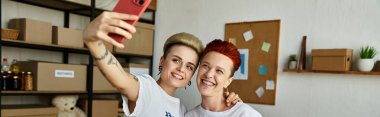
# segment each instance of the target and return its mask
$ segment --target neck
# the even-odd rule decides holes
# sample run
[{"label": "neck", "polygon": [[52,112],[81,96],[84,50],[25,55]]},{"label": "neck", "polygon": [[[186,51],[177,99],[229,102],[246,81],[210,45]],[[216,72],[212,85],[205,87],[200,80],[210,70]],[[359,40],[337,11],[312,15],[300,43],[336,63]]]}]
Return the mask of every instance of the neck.
[{"label": "neck", "polygon": [[202,101],[201,105],[204,109],[215,112],[219,112],[224,111],[230,108],[226,106],[226,100],[222,93],[221,95],[215,96],[203,96],[202,94]]},{"label": "neck", "polygon": [[173,95],[177,88],[175,87],[170,86],[165,83],[161,80],[161,77],[157,82],[157,83],[168,95],[173,96]]}]

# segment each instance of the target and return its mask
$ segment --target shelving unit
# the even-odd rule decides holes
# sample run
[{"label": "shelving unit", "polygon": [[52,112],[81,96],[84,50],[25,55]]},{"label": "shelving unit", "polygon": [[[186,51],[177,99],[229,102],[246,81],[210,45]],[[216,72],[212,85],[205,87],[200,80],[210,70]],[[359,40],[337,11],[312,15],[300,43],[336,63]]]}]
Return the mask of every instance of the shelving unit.
[{"label": "shelving unit", "polygon": [[335,71],[322,71],[306,70],[295,70],[283,69],[283,72],[294,73],[308,73],[323,74],[339,74],[354,75],[380,75],[380,72],[369,72],[353,71],[347,71],[343,72]]},{"label": "shelving unit", "polygon": [[[68,21],[69,17],[69,13],[71,13],[79,15],[91,17],[92,14],[94,14],[95,17],[99,15],[104,11],[106,11],[107,10],[96,8],[94,8],[94,13],[92,13],[91,14],[90,6],[85,5],[76,3],[71,1],[61,0],[12,0],[19,2],[36,6],[44,7],[46,8],[53,9],[61,11],[64,11],[65,15],[65,20],[67,19]],[[140,19],[139,22],[154,24],[154,20],[150,20],[146,19]],[[147,8],[146,12],[156,12],[155,11],[156,8],[151,5]],[[65,21],[65,28],[66,26],[68,27],[69,22],[67,21]],[[155,0],[153,0],[151,4],[155,3]],[[155,15],[154,13],[153,14],[153,19],[154,19]]]},{"label": "shelving unit", "polygon": [[88,93],[85,91],[2,91],[1,94],[4,95],[59,95],[63,94],[68,95],[74,94],[78,95],[82,94],[83,95]]},{"label": "shelving unit", "polygon": [[[0,44],[0,49],[2,45],[3,46],[32,49],[53,51],[58,52],[62,52],[63,58],[62,63],[68,63],[69,53],[84,54],[89,56],[88,64],[87,68],[86,91],[1,91],[0,100],[2,96],[12,96],[37,95],[35,96],[42,95],[86,95],[87,100],[93,100],[93,95],[115,95],[121,93],[117,91],[93,91],[93,60],[87,48],[81,48],[62,46],[61,45],[45,44],[31,43],[23,41],[15,40],[1,39]],[[106,10],[95,8],[95,0],[91,0],[91,5],[89,6],[76,3],[70,1],[62,0],[11,0],[13,1],[42,7],[60,11],[64,12],[64,27],[69,28],[69,24],[70,14],[75,14],[90,17],[91,21],[92,20],[101,13]],[[151,70],[153,61],[152,62],[153,56],[151,55],[142,55],[125,53],[113,52],[116,58],[117,57],[125,58],[128,61],[131,57],[135,58],[148,59],[150,60],[150,68]],[[146,12],[153,12],[153,20],[141,19],[140,18],[139,22],[154,24],[155,7],[149,6]],[[92,117],[92,108],[88,108],[87,113],[87,117]],[[87,107],[92,107],[92,101],[87,102]],[[150,75],[152,71],[150,70]]]}]

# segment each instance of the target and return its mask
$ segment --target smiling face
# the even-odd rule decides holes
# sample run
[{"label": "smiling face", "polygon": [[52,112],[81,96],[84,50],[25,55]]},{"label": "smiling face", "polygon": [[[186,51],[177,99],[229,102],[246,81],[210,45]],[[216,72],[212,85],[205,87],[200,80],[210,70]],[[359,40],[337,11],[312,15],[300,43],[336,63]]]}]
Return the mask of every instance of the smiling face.
[{"label": "smiling face", "polygon": [[171,87],[173,87],[177,88],[186,86],[192,77],[196,69],[198,62],[198,54],[191,48],[187,46],[181,45],[173,45],[169,50],[168,55],[167,53],[166,57],[161,57],[160,62],[160,66],[162,66],[161,74],[160,77],[165,84]]},{"label": "smiling face", "polygon": [[202,96],[218,96],[223,95],[223,88],[226,88],[232,81],[232,77],[230,77],[232,69],[233,69],[233,63],[231,59],[224,55],[217,52],[209,52],[202,58],[198,72],[197,79],[197,85],[198,89]]}]

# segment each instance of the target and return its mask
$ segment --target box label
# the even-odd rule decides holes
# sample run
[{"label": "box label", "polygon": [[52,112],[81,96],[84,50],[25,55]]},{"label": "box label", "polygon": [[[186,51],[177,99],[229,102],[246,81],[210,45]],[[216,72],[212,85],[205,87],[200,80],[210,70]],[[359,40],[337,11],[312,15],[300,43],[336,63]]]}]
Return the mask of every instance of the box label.
[{"label": "box label", "polygon": [[72,70],[55,70],[55,77],[68,78],[74,78],[75,75],[73,74],[76,73]]}]

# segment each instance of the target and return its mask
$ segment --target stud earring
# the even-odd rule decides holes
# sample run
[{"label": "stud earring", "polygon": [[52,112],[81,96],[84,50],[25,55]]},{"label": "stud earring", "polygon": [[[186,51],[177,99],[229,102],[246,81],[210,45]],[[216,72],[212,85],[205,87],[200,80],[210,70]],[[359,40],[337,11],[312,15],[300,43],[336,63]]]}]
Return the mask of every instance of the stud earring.
[{"label": "stud earring", "polygon": [[186,88],[191,86],[191,82],[190,80],[187,86],[185,86],[185,90],[188,89]]},{"label": "stud earring", "polygon": [[161,72],[162,68],[161,64],[158,69],[159,71],[160,72],[156,75],[159,75]]}]

